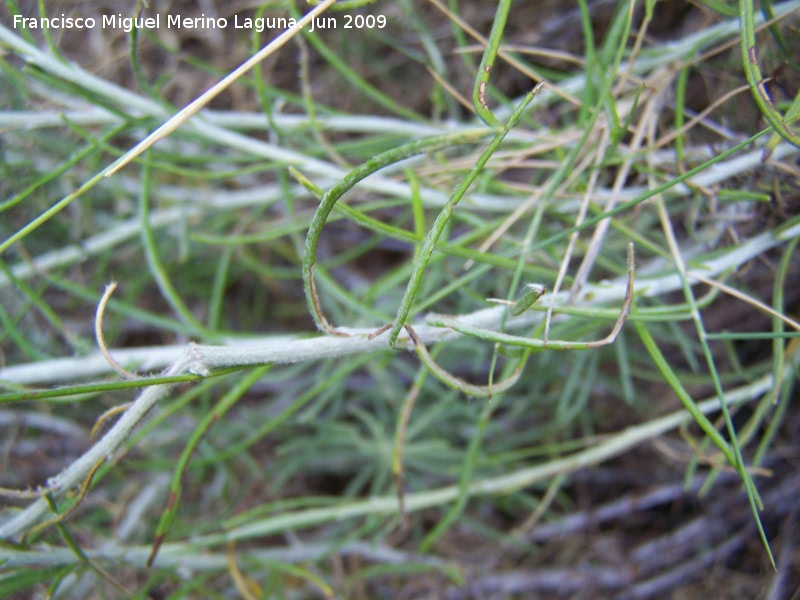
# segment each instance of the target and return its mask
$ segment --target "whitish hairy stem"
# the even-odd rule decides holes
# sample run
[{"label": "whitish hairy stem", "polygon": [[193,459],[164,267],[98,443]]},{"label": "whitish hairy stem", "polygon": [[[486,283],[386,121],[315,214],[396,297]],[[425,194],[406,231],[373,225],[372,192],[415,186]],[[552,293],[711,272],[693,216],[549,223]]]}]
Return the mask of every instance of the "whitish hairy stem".
[{"label": "whitish hairy stem", "polygon": [[[508,474],[474,482],[469,488],[469,496],[505,494],[513,492],[562,474],[568,474],[617,456],[640,444],[681,426],[692,419],[685,410],[679,410],[663,417],[624,430],[608,437],[593,447],[559,459]],[[369,515],[397,515],[397,498],[393,494],[319,509],[300,510],[255,521],[223,533],[191,538],[191,547],[196,554],[202,549],[236,541],[266,536],[285,531]],[[412,512],[453,502],[460,494],[458,485],[405,495],[407,511]],[[16,517],[0,527],[0,538],[9,538],[19,535],[49,512],[46,501],[37,500]],[[776,384],[771,373],[752,383],[727,392],[724,401],[730,406],[753,400],[768,392]],[[202,558],[188,554],[185,544],[164,544],[159,558],[182,552],[188,565]],[[12,564],[26,564],[31,553],[0,548],[0,560],[10,560]],[[698,409],[705,415],[719,410],[720,398],[714,397],[697,403]],[[784,370],[783,379],[792,375],[795,364],[788,364]],[[131,549],[136,557],[142,552],[149,553],[150,547]],[[95,447],[104,443],[105,437]]]},{"label": "whitish hairy stem", "polygon": [[[137,117],[145,115],[162,120],[169,116],[158,103],[97,77],[70,63],[64,63],[27,42],[0,24],[0,40],[29,62],[56,76],[73,83],[92,93],[103,97],[123,108],[128,113]],[[247,120],[239,114],[225,117],[225,113],[212,113],[208,117],[205,110],[186,125],[196,135],[211,142],[230,146],[271,160],[294,165],[314,175],[340,180],[345,174],[341,169],[329,163],[230,131],[224,127],[242,126]],[[738,21],[730,20],[674,43],[666,45],[657,52],[640,56],[633,66],[633,72],[642,74],[683,59],[695,57],[699,50],[738,33]],[[518,204],[518,200],[478,194],[472,194],[464,200],[486,210],[512,211]],[[374,176],[361,183],[364,188],[407,197],[411,194],[408,185]],[[401,122],[391,122],[375,117],[369,117],[372,121],[354,117],[356,126],[373,131],[385,131],[384,122],[389,126],[399,126]],[[558,85],[565,91],[579,93],[585,84],[585,78],[577,76]],[[425,189],[422,197],[438,205],[444,204],[448,195],[437,191]],[[800,6],[797,0],[776,5],[773,12],[779,17]],[[428,136],[432,128],[416,129],[417,125],[403,122],[404,133]],[[640,193],[642,189],[634,188],[619,196],[619,201],[625,201]],[[19,125],[20,113],[5,113],[5,121]],[[783,151],[775,156],[777,160],[798,149],[782,143]],[[703,181],[701,175],[692,180],[698,185],[710,185],[714,181]],[[443,131],[457,130],[464,126],[449,124]],[[684,194],[691,192],[687,186],[680,186],[679,193]],[[542,101],[554,98],[553,94],[545,94]],[[508,139],[513,139],[520,132],[511,132]],[[502,110],[498,110],[498,118],[505,119]],[[263,117],[250,115],[250,119],[257,118],[263,123]],[[759,165],[760,154],[752,165]],[[761,23],[761,14],[755,20]],[[440,134],[444,129],[435,128]],[[620,69],[628,68],[623,64]]]},{"label": "whitish hairy stem", "polygon": [[[469,489],[470,496],[503,494],[526,488],[536,483],[560,474],[567,474],[612,458],[643,442],[654,438],[676,428],[689,421],[691,417],[681,410],[643,424],[627,428],[593,447],[559,459],[508,474],[474,482]],[[245,525],[222,534],[199,537],[192,541],[202,545],[212,545],[264,535],[298,526],[311,526],[319,523],[370,514],[397,514],[397,498],[393,494],[341,506],[305,511],[268,518]],[[455,485],[432,490],[406,495],[408,511],[416,511],[454,501],[460,494],[459,486]],[[770,374],[753,383],[733,390],[726,394],[725,401],[732,405],[758,398],[772,388],[774,381]],[[705,414],[718,411],[720,400],[715,397],[698,403],[699,410]],[[790,376],[795,365],[787,365],[783,375],[784,379]]]},{"label": "whitish hairy stem", "polygon": [[[27,42],[0,23],[0,43],[4,43],[27,61],[54,75],[79,86],[90,93],[99,95],[117,104],[126,111],[139,112],[161,120],[170,117],[159,104],[86,72],[77,65],[62,62]],[[237,133],[211,123],[202,111],[183,126],[185,130],[212,143],[226,146],[283,164],[293,165],[311,175],[340,180],[348,173],[344,170],[328,162],[314,158],[298,152]],[[359,183],[361,188],[401,197],[412,197],[412,191],[410,185],[374,175]],[[491,210],[512,210],[517,203],[507,198],[493,197],[473,193],[465,201],[479,208]],[[422,188],[420,195],[441,206],[448,200],[449,194],[434,189]]]},{"label": "whitish hairy stem", "polygon": [[[78,459],[59,474],[48,480],[44,491],[51,491],[57,494],[81,484],[98,463],[111,458],[129,436],[133,430],[157,402],[167,396],[174,384],[162,384],[146,388],[129,408],[100,440]],[[0,526],[0,538],[9,538],[28,529],[51,511],[47,502],[41,497],[22,512]],[[208,374],[208,369],[203,365],[202,357],[193,345],[189,345],[175,363],[163,372],[163,376],[178,375],[187,373]]]},{"label": "whitish hairy stem", "polygon": [[[327,336],[303,339],[293,338],[275,338],[254,343],[239,343],[229,346],[204,346],[189,344],[176,362],[164,372],[165,376],[192,373],[204,375],[217,368],[272,363],[290,363],[387,349],[388,332],[373,338],[367,337],[371,330],[350,330],[351,337]],[[47,482],[47,490],[63,491],[81,483],[98,462],[113,455],[138,423],[157,402],[168,394],[172,386],[161,384],[145,389],[133,404],[101,440],[77,461]],[[734,250],[707,263],[702,273],[706,278],[740,265],[783,241],[770,233],[755,237]],[[24,531],[50,511],[46,501],[40,499],[20,514],[0,527],[0,537],[10,537]],[[592,286],[593,303],[599,304],[622,299],[628,290],[628,279],[624,277],[608,284]],[[659,295],[680,289],[682,279],[677,274],[654,280],[639,280],[639,292],[645,295]],[[504,308],[490,308],[460,317],[459,322],[477,327],[492,329],[500,322]],[[458,337],[457,332],[421,324],[415,327],[420,340],[429,343]],[[529,325],[543,318],[541,313],[527,313],[507,321],[508,330]],[[408,347],[413,345],[406,334],[397,340]],[[0,370],[0,379],[8,379],[10,369]],[[101,354],[99,358],[105,371],[109,368]],[[123,352],[117,352],[118,357],[123,360]]]},{"label": "whitish hairy stem", "polygon": [[[133,117],[151,116],[163,119],[170,115],[158,103],[85,72],[77,65],[62,62],[26,42],[7,28],[0,25],[0,39],[29,61],[54,74],[114,101]],[[637,57],[630,69],[634,74],[643,75],[661,67],[694,58],[703,50],[730,38],[738,38],[739,26],[738,18],[732,18],[670,43],[661,45],[653,51],[645,51]],[[321,116],[317,118],[325,128],[344,131],[398,133],[422,137],[444,133],[441,128],[391,118],[363,116]],[[263,130],[266,122],[262,114],[203,110],[202,115],[209,123],[225,128],[255,130]],[[119,123],[118,117],[101,109],[93,108],[89,111],[72,111],[66,115],[77,124]],[[577,75],[559,83],[558,87],[567,93],[577,96],[582,95],[586,80],[585,76]],[[291,115],[274,115],[273,120],[283,129],[295,127],[306,128],[308,123],[307,117]],[[57,115],[42,116],[38,111],[32,118],[24,117],[30,127],[63,125],[63,120]],[[800,7],[800,1],[790,0],[773,6],[774,15],[779,19]],[[0,114],[0,127],[19,125],[22,113],[9,112]],[[495,112],[500,120],[506,119],[511,111],[499,107]],[[546,94],[541,99],[545,103],[557,100],[557,96]],[[763,14],[755,15],[755,25],[763,24]],[[624,61],[620,66],[620,73],[630,68]],[[458,124],[450,123],[447,130],[451,127],[458,128]],[[516,132],[510,132],[509,139],[513,138]],[[46,123],[37,119],[49,119]]]},{"label": "whitish hairy stem", "polygon": [[[210,193],[206,190],[179,188],[172,186],[159,187],[159,196],[170,200],[190,202],[193,204],[153,211],[150,216],[150,224],[153,229],[165,228],[182,221],[195,219],[215,210],[228,211],[241,207],[267,205],[284,197],[286,192],[275,186],[267,186],[241,191],[230,191]],[[29,262],[21,262],[11,267],[11,272],[14,278],[27,279],[39,273],[84,260],[90,256],[106,253],[112,248],[141,234],[141,218],[137,216],[131,219],[121,221],[104,231],[75,244],[68,245],[40,255]],[[294,198],[302,198],[309,193],[300,185],[290,187],[290,192]],[[11,279],[4,273],[0,273],[0,289],[10,285]],[[131,196],[141,193],[141,183],[131,183]]]},{"label": "whitish hairy stem", "polygon": [[159,140],[168,136],[209,103],[218,95],[270,55],[276,52],[309,23],[313,23],[314,17],[322,13],[333,4],[336,0],[322,0],[310,11],[300,18],[295,27],[286,29],[274,39],[209,89],[183,108],[162,125],[109,167],[105,174],[107,178],[140,155],[148,148]]},{"label": "whitish hairy stem", "polygon": [[[228,191],[209,194],[206,190],[166,186],[159,189],[159,194],[166,198],[197,203],[193,206],[172,208],[153,212],[150,225],[154,228],[165,227],[186,218],[192,218],[212,209],[227,210],[240,206],[263,205],[283,197],[284,192],[274,186],[235,192]],[[14,265],[11,269],[13,276],[24,280],[39,272],[83,260],[88,256],[102,253],[127,240],[139,235],[141,226],[139,217],[122,222],[78,244],[71,245],[37,256],[31,263],[25,262]],[[755,150],[709,167],[689,180],[693,187],[709,187],[753,169],[763,169],[763,145],[759,145]],[[488,210],[512,210],[519,200],[511,198],[496,199],[488,196],[482,200]],[[768,163],[773,163],[797,154],[800,150],[790,144],[782,143],[776,149]],[[665,197],[682,197],[695,193],[686,183],[680,183],[664,193]],[[572,213],[578,210],[582,200],[561,200],[556,206],[557,211]],[[643,186],[621,190],[618,197],[619,201],[629,201],[644,191]],[[604,201],[611,195],[611,191],[597,190],[594,195],[597,201]],[[299,185],[292,188],[296,198],[304,197],[308,192]],[[6,273],[0,273],[0,290],[11,282]],[[130,191],[133,195],[140,193],[140,183],[131,183]],[[169,361],[158,363],[162,368]]]},{"label": "whitish hairy stem", "polygon": [[[455,566],[437,557],[408,552],[370,542],[353,542],[336,546],[337,555],[346,556],[360,556],[374,563],[393,564],[425,564],[438,567]],[[154,565],[160,568],[181,568],[194,571],[208,571],[229,569],[230,555],[224,552],[208,552],[196,553],[188,552],[184,544],[163,544]],[[248,548],[247,556],[255,560],[296,564],[318,561],[330,556],[331,548],[330,543],[298,543],[286,547]],[[45,550],[33,549],[24,551],[0,550],[0,560],[8,560],[8,566],[42,566],[74,564],[80,560],[72,550],[51,547]],[[125,546],[112,542],[102,549],[83,549],[86,555],[93,560],[106,560],[118,564],[145,567],[152,546]]]},{"label": "whitish hairy stem", "polygon": [[[289,336],[230,340],[227,346],[192,346],[205,355],[209,369],[233,366],[270,363],[277,364],[293,363],[386,349],[385,335],[366,339],[373,329],[339,328],[354,337],[333,336],[308,338]],[[109,373],[110,368],[100,352],[84,357],[59,359],[7,367],[0,370],[0,380],[26,385],[62,382]],[[736,268],[800,233],[800,226],[777,234],[769,232],[750,239],[707,262],[703,267],[689,270],[690,283],[697,284],[694,275],[707,279]],[[129,368],[134,365],[142,372],[151,372],[171,364],[186,347],[180,345],[112,350],[119,363]],[[623,276],[612,281],[586,286],[584,297],[592,301],[579,300],[579,305],[588,307],[619,303],[624,299],[628,280]],[[639,265],[637,280],[637,297],[656,297],[681,289],[681,280],[678,274],[647,278],[641,274],[647,272],[647,265]],[[487,329],[496,329],[501,322],[505,307],[492,307],[453,318],[466,325]],[[428,344],[458,337],[457,332],[416,322],[413,326],[422,342]],[[508,319],[506,330],[516,330],[539,324],[544,317],[541,312],[528,311],[522,315]],[[556,307],[567,302],[567,292],[558,293]],[[565,319],[572,317],[561,315]]]},{"label": "whitish hairy stem", "polygon": [[[567,474],[612,458],[643,442],[654,438],[680,426],[691,417],[682,410],[637,426],[630,427],[591,448],[560,459],[502,476],[477,481],[470,486],[469,495],[490,495],[515,491],[560,474]],[[260,520],[224,533],[193,538],[192,547],[196,550],[234,541],[260,537],[278,532],[366,515],[395,514],[397,510],[397,498],[391,495],[351,503],[340,506],[294,512]],[[161,391],[146,390],[109,433],[73,465],[53,480],[62,486],[75,485],[85,477],[92,465],[114,451],[122,443],[117,434],[113,441],[117,446],[111,450],[109,438],[125,422],[129,432],[159,398],[168,392],[170,386],[157,386]],[[15,517],[0,526],[0,538],[11,538],[21,534],[49,513],[49,506],[40,498]],[[442,488],[405,495],[406,504],[408,511],[416,511],[454,501],[460,492],[457,485]],[[771,373],[752,383],[727,392],[725,402],[732,405],[758,398],[772,388],[774,381]],[[183,363],[179,368],[188,369],[202,367],[203,357],[189,351],[182,357]],[[22,561],[26,561],[30,553],[0,548],[0,560]],[[705,414],[719,410],[719,399],[715,397],[698,403],[698,409]],[[187,551],[183,544],[164,544],[160,557],[168,556],[174,551]],[[786,365],[783,377],[789,377],[796,365]],[[82,474],[74,466],[79,464],[88,465]],[[131,549],[135,556],[138,551],[149,553],[148,549]],[[197,560],[187,556],[187,565]],[[135,409],[136,415],[128,417]]]},{"label": "whitish hairy stem", "polygon": [[[317,115],[316,120],[323,131],[358,133],[380,133],[390,135],[410,136],[420,138],[475,128],[474,125],[453,121],[447,122],[443,125],[433,125],[395,118],[365,115]],[[61,112],[33,111],[0,111],[0,129],[7,131],[17,129],[29,130],[43,128],[63,127],[65,118],[71,122],[82,126],[103,125],[120,125],[125,122],[120,116],[100,108],[93,108],[84,110],[75,109]],[[236,111],[219,111],[205,109],[203,113],[204,118],[214,125],[230,130],[253,131],[264,131],[270,128],[269,122],[264,117],[263,113]],[[274,113],[270,119],[284,133],[308,131],[309,119],[304,115]],[[140,118],[147,115],[133,111],[130,116]],[[518,139],[530,139],[530,135],[517,134]],[[514,132],[510,132],[506,139],[514,139]]]}]

